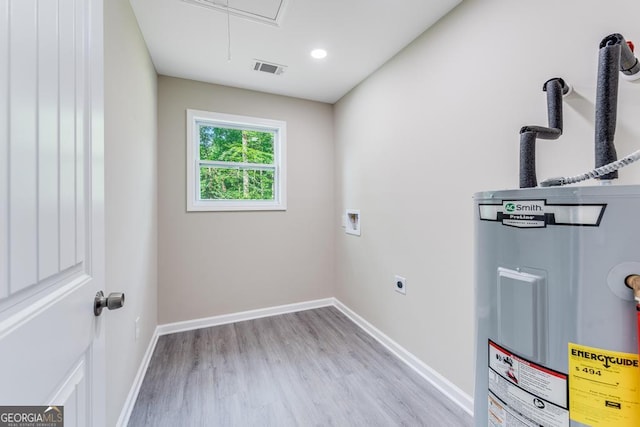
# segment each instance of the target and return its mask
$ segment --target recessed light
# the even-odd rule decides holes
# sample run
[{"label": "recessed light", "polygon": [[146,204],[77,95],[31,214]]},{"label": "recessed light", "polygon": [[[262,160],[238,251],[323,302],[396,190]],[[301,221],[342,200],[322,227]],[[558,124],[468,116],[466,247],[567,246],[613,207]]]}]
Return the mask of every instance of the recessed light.
[{"label": "recessed light", "polygon": [[327,51],[323,49],[315,49],[310,52],[311,56],[316,59],[322,59],[326,57],[327,55]]}]

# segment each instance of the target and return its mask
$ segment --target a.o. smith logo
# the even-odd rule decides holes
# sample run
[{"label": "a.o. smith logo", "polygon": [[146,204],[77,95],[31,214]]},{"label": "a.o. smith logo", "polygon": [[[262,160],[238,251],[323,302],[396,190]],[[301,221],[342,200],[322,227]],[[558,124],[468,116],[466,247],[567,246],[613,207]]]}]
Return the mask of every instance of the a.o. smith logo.
[{"label": "a.o. smith logo", "polygon": [[522,228],[537,228],[546,227],[547,224],[545,214],[546,200],[521,200],[519,201],[503,201],[502,210],[500,214],[500,219],[504,225]]},{"label": "a.o. smith logo", "polygon": [[544,213],[544,202],[536,201],[532,201],[526,203],[504,202],[504,209],[506,213]]},{"label": "a.o. smith logo", "polygon": [[64,406],[0,406],[0,427],[64,427]]}]

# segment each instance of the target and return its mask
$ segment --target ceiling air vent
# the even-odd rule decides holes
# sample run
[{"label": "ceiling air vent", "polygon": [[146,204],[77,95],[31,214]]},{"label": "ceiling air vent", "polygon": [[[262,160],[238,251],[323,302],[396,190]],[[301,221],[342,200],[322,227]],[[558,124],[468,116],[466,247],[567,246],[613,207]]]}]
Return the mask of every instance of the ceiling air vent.
[{"label": "ceiling air vent", "polygon": [[287,67],[283,65],[268,62],[260,60],[254,60],[253,69],[255,71],[259,71],[271,74],[279,75],[283,73]]}]

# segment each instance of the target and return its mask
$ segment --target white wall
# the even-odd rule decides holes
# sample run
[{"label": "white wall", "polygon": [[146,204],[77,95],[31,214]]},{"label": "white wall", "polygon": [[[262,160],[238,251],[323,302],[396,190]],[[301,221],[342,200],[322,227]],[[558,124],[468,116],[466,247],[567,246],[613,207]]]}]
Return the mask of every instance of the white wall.
[{"label": "white wall", "polygon": [[[159,317],[161,324],[333,296],[334,262],[333,209],[334,203],[334,187],[332,107],[327,104],[161,76],[158,81],[159,165],[158,183],[159,247]],[[186,112],[188,108],[287,121],[287,211],[281,212],[186,212]]]},{"label": "white wall", "polygon": [[[104,4],[105,14],[105,102],[106,262],[106,292],[123,291],[126,296],[125,306],[117,312],[105,312],[107,356],[107,426],[115,425],[143,356],[157,323],[157,109],[157,77],[128,1],[124,0],[106,0]],[[140,316],[140,337],[135,341],[134,322]]]},{"label": "white wall", "polygon": [[[337,281],[335,296],[466,392],[473,394],[474,352],[473,283],[473,225],[472,194],[482,190],[515,188],[518,184],[519,127],[528,124],[546,125],[546,95],[541,89],[546,79],[561,76],[574,87],[574,94],[565,99],[565,132],[559,141],[539,141],[538,178],[579,173],[593,166],[594,105],[599,40],[615,31],[640,42],[640,28],[637,24],[640,4],[627,1],[533,1],[467,0],[335,105],[334,119],[336,148],[336,221],[347,207],[362,210],[362,237],[346,236],[342,227],[336,230]],[[623,155],[640,147],[640,84],[621,82],[617,139],[618,152]],[[406,297],[392,291],[393,274],[400,274],[408,279]],[[640,166],[621,171],[621,183],[640,183]]]}]

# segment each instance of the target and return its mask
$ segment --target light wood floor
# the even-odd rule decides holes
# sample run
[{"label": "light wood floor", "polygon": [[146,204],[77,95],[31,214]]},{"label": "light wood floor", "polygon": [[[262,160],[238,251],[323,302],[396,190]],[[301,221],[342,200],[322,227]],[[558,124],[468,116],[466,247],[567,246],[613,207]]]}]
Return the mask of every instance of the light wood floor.
[{"label": "light wood floor", "polygon": [[443,397],[426,381],[403,363],[335,308],[328,307],[162,336],[159,339],[128,426],[410,426],[472,426],[472,418]]}]

